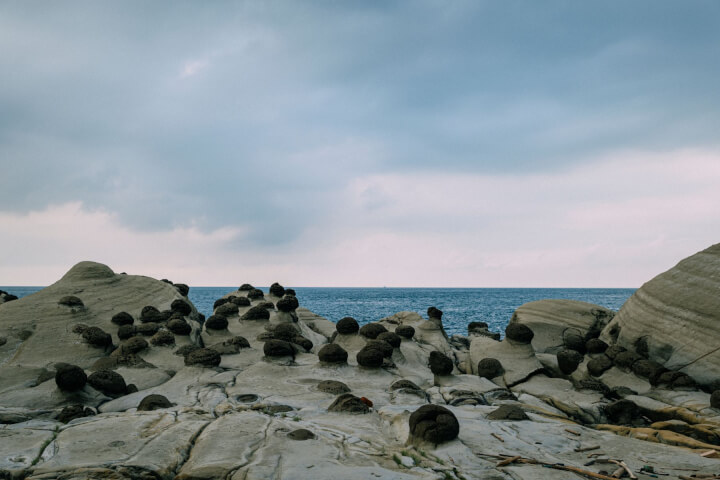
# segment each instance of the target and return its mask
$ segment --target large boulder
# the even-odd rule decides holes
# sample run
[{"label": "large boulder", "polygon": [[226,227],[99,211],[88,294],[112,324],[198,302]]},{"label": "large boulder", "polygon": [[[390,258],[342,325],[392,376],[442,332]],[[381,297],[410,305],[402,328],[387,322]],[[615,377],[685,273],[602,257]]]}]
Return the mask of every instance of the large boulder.
[{"label": "large boulder", "polygon": [[348,354],[347,351],[337,344],[325,344],[318,352],[318,357],[321,362],[329,363],[334,364],[340,364],[347,363]]},{"label": "large boulder", "polygon": [[72,392],[80,390],[84,387],[87,382],[87,376],[83,370],[79,366],[67,364],[61,364],[56,366],[55,383],[61,391]]},{"label": "large boulder", "polygon": [[353,334],[358,333],[360,327],[358,323],[354,318],[350,317],[344,317],[337,322],[336,327],[337,332],[341,334]]},{"label": "large boulder", "polygon": [[646,349],[648,358],[671,370],[681,370],[702,384],[709,385],[720,376],[720,332],[717,327],[720,321],[720,244],[716,244],[679,262],[676,266],[648,281],[632,295],[602,332],[601,338],[610,344],[614,343],[641,354]]},{"label": "large boulder", "polygon": [[441,443],[450,441],[458,437],[460,427],[457,418],[451,411],[446,408],[439,405],[428,404],[422,406],[410,415],[409,420],[410,437],[409,440],[411,443],[428,442],[436,445]]},{"label": "large boulder", "polygon": [[447,356],[441,352],[437,351],[431,351],[429,357],[429,367],[433,374],[442,376],[449,375],[452,373],[454,365],[452,360]]}]

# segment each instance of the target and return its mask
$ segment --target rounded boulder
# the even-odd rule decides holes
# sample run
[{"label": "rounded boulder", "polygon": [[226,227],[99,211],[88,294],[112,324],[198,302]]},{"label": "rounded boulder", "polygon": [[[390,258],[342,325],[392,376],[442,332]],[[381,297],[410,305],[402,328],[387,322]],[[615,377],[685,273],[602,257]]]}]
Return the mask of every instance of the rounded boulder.
[{"label": "rounded boulder", "polygon": [[459,434],[460,426],[456,417],[451,411],[444,407],[431,404],[422,406],[410,415],[409,421],[410,433],[410,440],[438,444],[454,440]]},{"label": "rounded boulder", "polygon": [[350,317],[345,317],[338,321],[336,325],[336,329],[339,334],[353,334],[358,333],[360,327],[358,323],[354,318]]}]

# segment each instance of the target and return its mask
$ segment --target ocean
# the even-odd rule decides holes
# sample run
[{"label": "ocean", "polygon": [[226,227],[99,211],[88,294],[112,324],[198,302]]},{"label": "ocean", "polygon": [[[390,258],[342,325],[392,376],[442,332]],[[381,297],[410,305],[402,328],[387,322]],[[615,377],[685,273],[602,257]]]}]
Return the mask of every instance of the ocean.
[{"label": "ocean", "polygon": [[[475,320],[488,323],[490,330],[502,333],[516,308],[527,302],[544,299],[568,299],[589,302],[617,311],[627,299],[634,293],[635,289],[561,288],[335,288],[293,287],[296,291],[300,305],[334,322],[346,316],[351,316],[361,324],[379,320],[400,311],[415,311],[425,316],[428,307],[433,306],[443,311],[443,323],[448,334],[467,334],[467,325]],[[237,289],[237,287],[191,287],[189,297],[199,311],[207,317],[211,314],[214,301],[226,294]],[[21,297],[34,293],[44,287],[0,287],[0,289]],[[266,293],[268,287],[260,287]]]}]

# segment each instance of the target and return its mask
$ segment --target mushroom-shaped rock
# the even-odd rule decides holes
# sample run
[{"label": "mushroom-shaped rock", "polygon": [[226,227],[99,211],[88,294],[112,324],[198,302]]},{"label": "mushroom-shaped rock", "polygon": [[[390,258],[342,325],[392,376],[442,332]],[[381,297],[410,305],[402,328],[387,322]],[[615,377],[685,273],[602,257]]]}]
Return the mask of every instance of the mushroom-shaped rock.
[{"label": "mushroom-shaped rock", "polygon": [[365,346],[357,353],[356,358],[358,365],[365,367],[373,368],[377,368],[382,366],[384,357],[382,351],[376,348]]},{"label": "mushroom-shaped rock", "polygon": [[369,412],[369,406],[358,397],[350,393],[343,393],[338,396],[328,408],[328,411],[341,413],[364,414]]},{"label": "mushroom-shaped rock", "polygon": [[209,316],[205,322],[205,328],[212,330],[225,330],[228,326],[228,321],[226,316],[218,314]]},{"label": "mushroom-shaped rock", "polygon": [[526,325],[518,323],[511,323],[506,327],[505,334],[507,338],[521,344],[529,344],[534,336],[533,331]]},{"label": "mushroom-shaped rock", "polygon": [[80,390],[84,387],[87,381],[87,376],[82,368],[75,365],[65,364],[56,365],[55,383],[61,391],[72,392]]},{"label": "mushroom-shaped rock", "polygon": [[177,299],[172,302],[171,307],[172,312],[178,312],[185,316],[190,314],[192,312],[192,308],[190,304],[186,301],[182,299]]},{"label": "mushroom-shaped rock", "polygon": [[56,418],[59,422],[63,423],[67,423],[77,418],[81,418],[95,415],[95,413],[92,409],[79,404],[70,405],[63,408]]},{"label": "mushroom-shaped rock", "polygon": [[132,325],[123,325],[119,327],[117,334],[119,339],[121,340],[125,340],[135,335],[136,331],[134,326]]},{"label": "mushroom-shaped rock", "polygon": [[566,349],[557,353],[557,358],[558,366],[562,373],[566,375],[569,375],[574,372],[583,360],[583,355],[575,350],[570,349]]},{"label": "mushroom-shaped rock", "polygon": [[604,353],[608,348],[608,344],[600,339],[598,338],[591,338],[586,342],[585,346],[587,353],[591,354]]},{"label": "mushroom-shaped rock", "polygon": [[362,326],[359,330],[359,334],[367,338],[372,339],[376,339],[378,335],[382,333],[387,332],[387,330],[382,324],[372,322]]},{"label": "mushroom-shaped rock", "polygon": [[451,374],[454,366],[453,361],[443,353],[438,351],[431,351],[429,358],[429,365],[431,370],[433,374],[442,376]]},{"label": "mushroom-shaped rock", "polygon": [[395,329],[395,333],[401,337],[408,339],[412,339],[415,334],[415,328],[409,325],[400,325]]},{"label": "mushroom-shaped rock", "polygon": [[76,296],[64,296],[58,300],[58,304],[71,307],[84,307],[84,304],[81,299]]},{"label": "mushroom-shaped rock", "polygon": [[215,315],[222,315],[227,317],[232,316],[238,315],[238,307],[235,303],[231,302],[227,302],[219,306],[215,311]]},{"label": "mushroom-shaped rock", "polygon": [[410,435],[409,440],[414,443],[419,442],[427,442],[437,444],[454,440],[458,436],[460,428],[458,420],[452,412],[446,408],[438,405],[431,404],[422,406],[410,415],[409,421]]},{"label": "mushroom-shaped rock", "polygon": [[478,376],[483,377],[490,379],[494,378],[503,374],[504,370],[500,361],[494,358],[484,358],[479,361],[477,366]]},{"label": "mushroom-shaped rock", "polygon": [[119,312],[111,317],[111,322],[119,326],[124,325],[131,325],[134,323],[134,319],[129,313],[125,312]]},{"label": "mushroom-shaped rock", "polygon": [[265,308],[259,305],[252,307],[240,318],[243,320],[268,320],[270,317],[270,312]]},{"label": "mushroom-shaped rock", "polygon": [[162,317],[159,310],[153,306],[145,306],[141,311],[140,318],[141,323],[155,322],[162,322]]},{"label": "mushroom-shaped rock", "polygon": [[93,373],[88,377],[87,382],[93,388],[101,392],[112,396],[123,395],[127,393],[127,385],[121,374],[111,370],[100,370]]},{"label": "mushroom-shaped rock", "polygon": [[185,365],[192,366],[194,365],[208,367],[215,367],[219,365],[221,361],[221,355],[216,350],[209,348],[200,348],[189,353],[184,360]]},{"label": "mushroom-shaped rock", "polygon": [[159,409],[169,408],[173,406],[170,402],[165,396],[157,394],[151,394],[142,399],[140,403],[137,408],[138,411],[151,411]]},{"label": "mushroom-shaped rock", "polygon": [[145,323],[135,326],[135,332],[142,335],[147,336],[151,336],[158,332],[160,328],[160,324],[153,322],[148,322],[150,323]]},{"label": "mushroom-shaped rock", "polygon": [[427,314],[429,318],[441,320],[443,315],[442,311],[433,306],[432,306],[428,308],[427,313]]},{"label": "mushroom-shaped rock", "polygon": [[[218,307],[227,303],[230,301],[230,298],[220,298],[216,300],[213,305],[213,310],[217,309]],[[237,297],[232,297],[235,298]]]},{"label": "mushroom-shaped rock", "polygon": [[337,332],[341,334],[354,334],[358,332],[360,327],[358,323],[354,318],[350,317],[344,317],[337,322],[336,327]]},{"label": "mushroom-shaped rock", "polygon": [[318,352],[318,357],[321,362],[336,364],[341,363],[347,363],[348,353],[340,345],[336,344],[325,344]]},{"label": "mushroom-shaped rock", "polygon": [[293,296],[297,296],[295,290],[291,288],[286,288],[285,291],[285,295]]},{"label": "mushroom-shaped rock", "polygon": [[269,289],[269,293],[273,295],[278,297],[282,297],[285,293],[285,289],[278,283],[276,282],[271,285]]},{"label": "mushroom-shaped rock", "polygon": [[245,283],[246,284],[242,284],[238,289],[238,291],[249,291],[254,289],[254,288],[251,284]]},{"label": "mushroom-shaped rock", "polygon": [[150,339],[150,343],[157,346],[170,345],[175,345],[175,339],[174,335],[170,332],[166,330],[160,330]]},{"label": "mushroom-shaped rock", "polygon": [[126,340],[121,344],[120,348],[123,354],[133,354],[141,351],[148,348],[149,344],[145,339],[141,337],[136,336],[130,338]]},{"label": "mushroom-shaped rock", "polygon": [[603,354],[596,357],[592,359],[587,363],[587,367],[588,371],[592,376],[599,377],[606,371],[612,367],[612,360]]},{"label": "mushroom-shaped rock", "polygon": [[291,343],[283,340],[272,339],[265,342],[263,348],[264,355],[270,357],[274,357],[293,356],[294,358],[295,351]]},{"label": "mushroom-shaped rock", "polygon": [[316,438],[315,434],[309,430],[305,429],[297,429],[287,434],[287,437],[293,440],[300,441],[308,440]]},{"label": "mushroom-shaped rock", "polygon": [[292,296],[285,296],[278,301],[276,305],[278,310],[282,312],[293,312],[299,307],[299,303],[296,297]]},{"label": "mushroom-shaped rock", "polygon": [[519,406],[510,404],[504,404],[492,412],[489,413],[487,417],[490,420],[511,420],[516,421],[527,420],[529,419],[525,412]]},{"label": "mushroom-shaped rock", "polygon": [[192,329],[191,325],[183,319],[176,318],[169,321],[167,325],[167,329],[171,332],[177,335],[188,335],[191,333]]},{"label": "mushroom-shaped rock", "polygon": [[483,332],[487,331],[489,327],[487,323],[485,322],[478,321],[474,321],[469,323],[467,328],[468,330],[468,334],[470,335],[476,332]]},{"label": "mushroom-shaped rock", "polygon": [[331,394],[338,395],[344,393],[350,392],[352,390],[344,383],[339,381],[333,380],[325,380],[317,383],[317,389],[320,391]]},{"label": "mushroom-shaped rock", "polygon": [[397,333],[391,332],[384,332],[377,335],[377,340],[384,341],[391,345],[394,348],[399,348],[401,344],[401,337]]},{"label": "mushroom-shaped rock", "polygon": [[246,307],[251,305],[251,301],[248,298],[244,297],[233,297],[230,301],[239,307]]},{"label": "mushroom-shaped rock", "polygon": [[85,341],[89,344],[94,346],[103,348],[108,346],[112,344],[112,339],[111,335],[107,333],[98,327],[89,327],[83,331],[82,335]]},{"label": "mushroom-shaped rock", "polygon": [[181,283],[177,283],[173,285],[177,290],[183,297],[187,297],[190,289],[188,285]]},{"label": "mushroom-shaped rock", "polygon": [[260,290],[255,288],[247,292],[247,298],[251,300],[255,300],[264,298],[264,293]]},{"label": "mushroom-shaped rock", "polygon": [[282,323],[275,326],[271,331],[273,338],[288,341],[292,341],[296,336],[300,335],[300,331],[294,324],[288,323]]},{"label": "mushroom-shaped rock", "polygon": [[194,351],[203,348],[198,345],[192,344],[187,344],[189,345],[184,345],[176,349],[173,353],[176,355],[182,356],[184,357],[188,355]]},{"label": "mushroom-shaped rock", "polygon": [[384,358],[390,358],[393,353],[393,347],[388,343],[384,341],[375,339],[376,340],[368,340],[364,348],[370,348],[379,350],[382,354]]}]

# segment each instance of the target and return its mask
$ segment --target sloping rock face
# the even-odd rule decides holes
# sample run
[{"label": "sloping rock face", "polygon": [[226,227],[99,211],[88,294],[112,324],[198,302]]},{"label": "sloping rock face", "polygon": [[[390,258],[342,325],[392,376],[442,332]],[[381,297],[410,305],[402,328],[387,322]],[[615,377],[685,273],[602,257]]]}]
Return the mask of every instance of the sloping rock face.
[{"label": "sloping rock face", "polygon": [[717,330],[720,325],[720,243],[679,262],[676,266],[645,283],[623,306],[613,320],[604,329],[601,338],[609,343],[615,343],[649,358],[671,370],[677,370],[687,373],[699,383],[709,385],[720,379],[720,335]]}]

